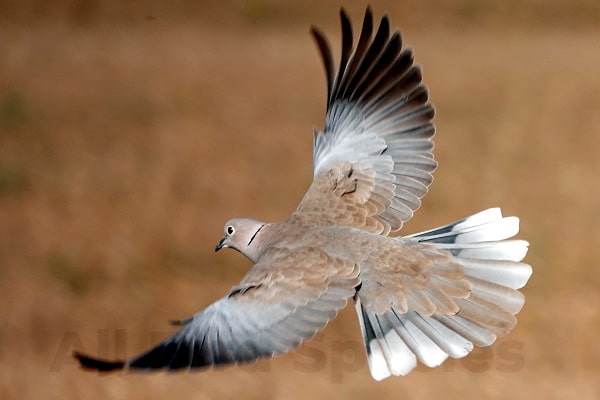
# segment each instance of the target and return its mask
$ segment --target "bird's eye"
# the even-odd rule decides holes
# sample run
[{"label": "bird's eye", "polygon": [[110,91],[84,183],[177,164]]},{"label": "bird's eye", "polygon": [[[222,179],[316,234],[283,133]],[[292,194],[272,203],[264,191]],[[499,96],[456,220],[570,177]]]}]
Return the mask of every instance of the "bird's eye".
[{"label": "bird's eye", "polygon": [[233,226],[229,226],[225,229],[227,230],[227,234],[232,235],[235,231],[234,227]]}]

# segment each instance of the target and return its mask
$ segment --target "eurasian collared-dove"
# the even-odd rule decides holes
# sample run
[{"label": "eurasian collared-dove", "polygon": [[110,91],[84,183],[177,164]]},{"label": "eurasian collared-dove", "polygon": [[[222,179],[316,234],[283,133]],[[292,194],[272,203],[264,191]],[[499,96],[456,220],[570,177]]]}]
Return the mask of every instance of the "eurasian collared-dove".
[{"label": "eurasian collared-dove", "polygon": [[374,36],[372,12],[367,8],[358,43],[353,49],[352,29],[346,13],[341,10],[342,48],[339,71],[335,73],[330,48],[321,31],[311,29],[323,59],[327,80],[327,112],[324,132],[314,132],[314,181],[296,211],[281,223],[265,223],[246,218],[229,220],[216,250],[227,247],[238,250],[254,263],[242,281],[223,298],[181,323],[183,328],[152,349],[128,361],[106,361],[75,353],[83,367],[96,370],[197,368],[256,360],[293,349],[322,329],[350,299],[355,303],[372,376],[379,381],[391,375],[406,375],[419,361],[433,368],[449,357],[459,358],[468,354],[475,346],[488,346],[514,327],[525,297],[517,290],[525,285],[533,270],[522,262],[529,244],[521,240],[505,240],[518,233],[519,221],[516,217],[502,217],[500,209],[493,208],[437,229],[404,237],[389,237],[390,231],[398,231],[420,205],[420,199],[426,192],[437,164],[433,157],[434,109],[428,102],[428,94],[410,50],[402,49],[400,32],[391,33],[388,16],[384,16]]}]

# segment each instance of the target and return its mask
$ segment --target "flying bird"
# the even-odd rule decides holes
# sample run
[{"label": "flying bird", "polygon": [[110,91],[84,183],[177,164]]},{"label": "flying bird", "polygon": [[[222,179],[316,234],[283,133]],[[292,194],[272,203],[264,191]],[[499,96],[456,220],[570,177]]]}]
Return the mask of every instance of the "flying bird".
[{"label": "flying bird", "polygon": [[419,66],[414,64],[412,51],[403,47],[400,32],[391,30],[389,17],[384,15],[375,31],[372,11],[367,8],[356,46],[347,12],[340,11],[342,32],[341,59],[336,73],[330,45],[321,30],[310,28],[325,66],[327,86],[327,110],[324,130],[314,132],[314,180],[297,209],[282,222],[268,223],[242,217],[228,221],[215,250],[231,247],[246,256],[254,265],[227,295],[188,319],[180,321],[181,329],[150,350],[127,361],[102,360],[80,353],[74,354],[83,368],[99,371],[177,369],[199,369],[217,365],[249,362],[289,351],[315,335],[351,301],[355,306],[372,377],[379,381],[392,375],[406,375],[420,362],[432,368],[439,365],[448,357],[463,358],[476,346],[488,346],[515,327],[517,315],[524,303],[524,297],[518,290],[526,284],[533,270],[521,261],[529,250],[527,241],[510,239],[519,232],[519,218],[503,217],[499,208],[491,208],[445,226],[409,236],[389,236],[413,216],[433,179],[432,173],[438,165],[433,156],[434,114]]}]

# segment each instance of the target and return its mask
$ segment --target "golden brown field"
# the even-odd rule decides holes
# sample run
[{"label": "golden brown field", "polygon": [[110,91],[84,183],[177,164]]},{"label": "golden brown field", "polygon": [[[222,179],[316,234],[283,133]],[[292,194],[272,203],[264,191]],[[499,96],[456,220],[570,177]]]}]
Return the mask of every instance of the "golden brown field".
[{"label": "golden brown field", "polygon": [[[392,398],[407,399],[596,399],[600,397],[600,178],[600,10],[596,1],[520,2],[372,2],[377,17],[387,10],[416,54],[437,111],[436,159],[441,163],[421,209],[403,232],[412,232],[438,226],[494,205],[521,217],[521,238],[529,240],[534,275],[524,291],[528,299],[514,332],[490,348],[433,370],[421,366],[412,374],[375,383],[369,374],[354,310],[350,306],[317,338],[291,354],[255,364],[194,373],[97,375],[81,371],[69,355],[74,348],[107,357],[133,356],[174,330],[165,321],[189,316],[226,293],[251,265],[235,251],[213,252],[224,222],[233,216],[251,216],[268,221],[283,218],[293,210],[311,181],[312,126],[322,126],[325,106],[325,81],[318,54],[307,32],[311,23],[323,27],[339,49],[338,2],[253,1],[148,3],[64,0],[51,3],[32,0],[14,4],[1,0],[0,35],[0,399],[219,399]],[[366,4],[354,2],[346,7],[358,27]]]}]

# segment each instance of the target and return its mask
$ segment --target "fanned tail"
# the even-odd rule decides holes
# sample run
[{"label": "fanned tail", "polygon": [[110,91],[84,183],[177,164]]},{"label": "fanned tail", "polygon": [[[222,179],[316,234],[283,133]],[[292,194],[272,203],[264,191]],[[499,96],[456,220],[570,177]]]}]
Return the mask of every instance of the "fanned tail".
[{"label": "fanned tail", "polygon": [[[414,311],[400,313],[392,308],[381,315],[366,310],[357,295],[356,305],[371,373],[377,381],[392,375],[406,375],[417,365],[417,360],[430,367],[438,366],[449,356],[455,358],[465,357],[476,346],[490,346],[497,338],[510,332],[516,324],[515,316],[521,309],[524,303],[524,297],[518,290],[526,284],[532,272],[531,266],[520,262],[528,251],[528,243],[523,240],[507,240],[519,232],[519,219],[515,217],[503,217],[499,208],[492,208],[439,228],[405,237],[416,242],[433,244],[436,250],[443,250],[452,254],[451,262],[461,265],[464,269],[464,279],[472,285],[468,296],[451,297],[457,308],[456,312],[438,310],[430,315],[422,315]],[[429,293],[430,297],[435,297],[436,293]]]}]

